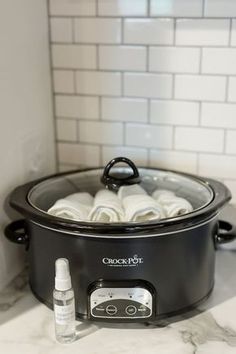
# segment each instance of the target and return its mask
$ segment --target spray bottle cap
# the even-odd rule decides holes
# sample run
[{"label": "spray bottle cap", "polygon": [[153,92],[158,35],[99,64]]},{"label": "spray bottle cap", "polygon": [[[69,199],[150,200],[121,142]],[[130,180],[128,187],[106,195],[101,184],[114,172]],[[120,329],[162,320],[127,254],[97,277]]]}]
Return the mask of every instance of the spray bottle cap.
[{"label": "spray bottle cap", "polygon": [[64,258],[60,258],[56,260],[55,265],[56,274],[55,279],[55,288],[56,290],[65,291],[71,288],[72,287],[71,282],[71,278],[69,268],[69,263],[68,259]]}]

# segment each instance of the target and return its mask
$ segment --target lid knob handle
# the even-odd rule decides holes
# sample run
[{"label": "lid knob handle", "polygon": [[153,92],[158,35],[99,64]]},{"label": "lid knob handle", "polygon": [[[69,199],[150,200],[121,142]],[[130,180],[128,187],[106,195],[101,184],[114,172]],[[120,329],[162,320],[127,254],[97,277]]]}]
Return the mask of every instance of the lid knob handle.
[{"label": "lid knob handle", "polygon": [[[121,185],[130,185],[138,183],[141,181],[138,170],[135,164],[129,159],[125,157],[115,157],[105,166],[103,174],[101,178],[101,181],[108,189],[117,191]],[[110,171],[112,167],[116,164],[121,162],[126,163],[132,170],[132,174],[127,176],[127,174],[118,172],[112,175],[110,175]]]}]

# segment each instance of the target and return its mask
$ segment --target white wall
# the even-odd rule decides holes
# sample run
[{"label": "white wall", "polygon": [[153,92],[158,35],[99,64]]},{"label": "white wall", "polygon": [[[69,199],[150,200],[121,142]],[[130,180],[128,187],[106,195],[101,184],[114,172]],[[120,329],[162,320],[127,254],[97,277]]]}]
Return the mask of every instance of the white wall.
[{"label": "white wall", "polygon": [[62,170],[80,165],[97,165],[104,164],[114,156],[125,155],[133,159],[139,164],[181,170],[220,179],[229,186],[236,202],[236,18],[236,0],[68,0],[50,0],[51,41],[54,75],[54,85],[59,163]]},{"label": "white wall", "polygon": [[0,289],[15,276],[23,266],[24,253],[23,248],[7,241],[3,235],[3,228],[9,221],[2,208],[6,195],[16,186],[29,180],[54,171],[55,167],[54,140],[54,127],[52,115],[50,76],[50,66],[48,42],[47,0],[0,0]]}]

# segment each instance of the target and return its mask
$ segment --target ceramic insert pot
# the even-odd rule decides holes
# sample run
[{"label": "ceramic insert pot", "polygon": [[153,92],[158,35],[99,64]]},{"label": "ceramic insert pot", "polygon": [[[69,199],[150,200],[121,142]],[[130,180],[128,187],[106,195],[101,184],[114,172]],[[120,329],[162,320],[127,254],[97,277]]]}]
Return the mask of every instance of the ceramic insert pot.
[{"label": "ceramic insert pot", "polygon": [[[137,167],[127,158],[115,158],[104,168],[92,168],[53,175],[16,188],[10,196],[10,205],[24,216],[24,219],[15,221],[5,228],[5,235],[9,240],[19,244],[24,244],[28,253],[30,274],[29,280],[32,291],[39,300],[52,308],[52,293],[54,286],[54,263],[57,258],[64,257],[69,259],[76,302],[77,318],[94,321],[135,322],[156,320],[189,310],[208,297],[214,286],[215,253],[217,244],[227,242],[236,237],[235,227],[217,219],[219,211],[232,197],[226,185],[214,180],[162,169]],[[118,189],[121,184],[139,183],[148,193],[152,193],[156,188],[172,190],[179,196],[187,199],[192,205],[194,210],[188,214],[162,220],[137,223],[103,223],[77,222],[51,216],[46,212],[58,199],[79,191],[86,191],[94,194],[106,184],[112,189]],[[122,160],[126,165],[117,165]]]}]

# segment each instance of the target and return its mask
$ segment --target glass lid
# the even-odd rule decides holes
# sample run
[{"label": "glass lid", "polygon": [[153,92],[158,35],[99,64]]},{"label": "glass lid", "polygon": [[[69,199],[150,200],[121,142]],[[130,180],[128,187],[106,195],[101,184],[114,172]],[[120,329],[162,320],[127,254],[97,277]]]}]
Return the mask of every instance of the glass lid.
[{"label": "glass lid", "polygon": [[[67,173],[46,179],[33,187],[28,194],[28,202],[35,208],[46,213],[57,201],[67,197],[75,193],[87,192],[94,198],[97,192],[107,187],[118,195],[123,185],[129,186],[133,185],[137,185],[143,189],[145,194],[153,198],[157,196],[156,201],[159,203],[158,199],[164,192],[167,197],[171,195],[180,200],[181,198],[191,205],[192,209],[188,212],[194,212],[208,205],[214,199],[214,193],[211,187],[199,178],[185,174],[164,170],[152,168],[138,168],[137,171],[133,169],[133,165],[123,166],[114,166],[115,162],[104,169],[100,168]],[[103,186],[106,181],[108,186]],[[145,219],[140,219],[140,221],[145,221]],[[104,175],[106,180],[104,183]],[[168,218],[167,214],[164,218]]]}]

